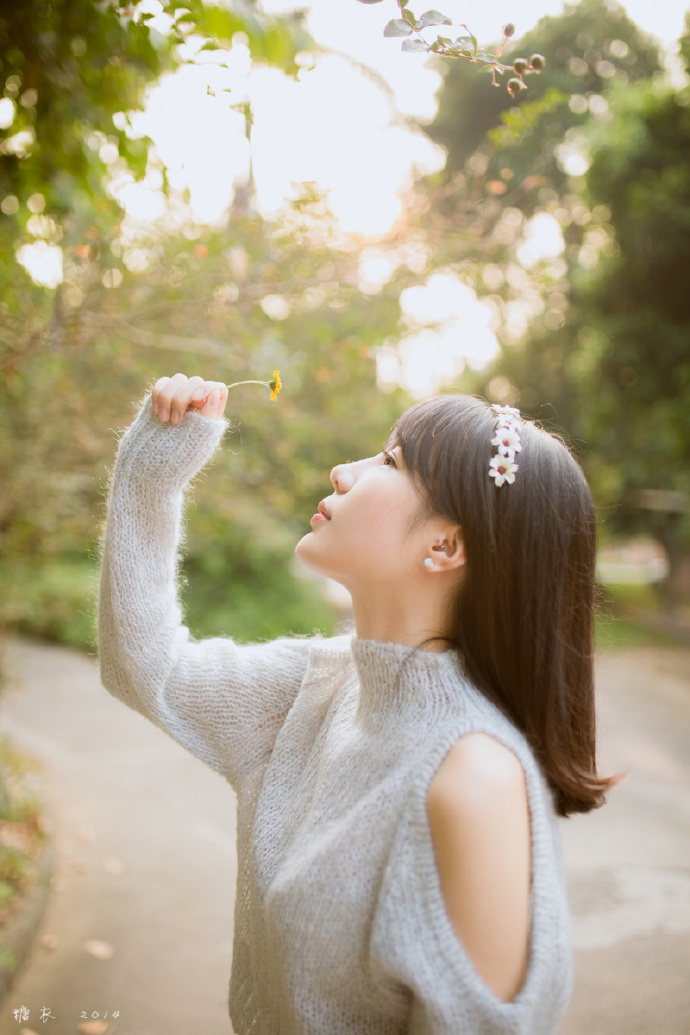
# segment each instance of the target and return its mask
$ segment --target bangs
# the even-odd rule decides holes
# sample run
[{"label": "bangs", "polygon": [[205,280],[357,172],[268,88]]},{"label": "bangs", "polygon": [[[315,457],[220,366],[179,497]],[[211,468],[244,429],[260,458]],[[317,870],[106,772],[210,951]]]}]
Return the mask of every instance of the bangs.
[{"label": "bangs", "polygon": [[492,451],[491,441],[493,424],[493,415],[485,402],[469,396],[449,395],[438,397],[418,403],[403,414],[393,429],[389,440],[400,446],[404,462],[412,475],[423,487],[434,508],[440,513],[448,513],[448,490],[458,499],[462,471],[487,469]]}]

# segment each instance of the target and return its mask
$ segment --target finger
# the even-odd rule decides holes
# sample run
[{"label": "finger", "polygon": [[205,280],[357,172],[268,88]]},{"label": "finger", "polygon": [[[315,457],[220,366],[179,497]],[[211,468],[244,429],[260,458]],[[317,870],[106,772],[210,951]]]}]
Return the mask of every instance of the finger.
[{"label": "finger", "polygon": [[194,378],[195,385],[195,389],[192,394],[189,408],[193,411],[197,412],[202,408],[206,400],[216,383],[204,380],[200,378]]},{"label": "finger", "polygon": [[154,414],[158,415],[159,409],[159,394],[163,387],[170,381],[170,377],[161,377],[155,383],[151,391],[152,406]]},{"label": "finger", "polygon": [[171,417],[171,411],[172,401],[176,393],[188,380],[186,376],[180,373],[177,373],[165,383],[159,391],[158,400],[158,415],[160,420],[164,423]]},{"label": "finger", "polygon": [[219,402],[219,395],[223,386],[220,382],[210,381],[206,381],[205,386],[206,396],[202,405],[199,410],[200,414],[207,417],[214,418]]},{"label": "finger", "polygon": [[191,403],[192,397],[195,393],[204,383],[202,378],[197,376],[192,378],[186,378],[176,389],[171,400],[170,411],[170,422],[174,425],[180,421],[189,408],[192,408]]},{"label": "finger", "polygon": [[205,382],[202,376],[196,375],[189,378],[188,384],[191,394],[186,409],[182,411],[180,418],[188,411],[195,411],[202,403],[208,393],[205,387]]}]

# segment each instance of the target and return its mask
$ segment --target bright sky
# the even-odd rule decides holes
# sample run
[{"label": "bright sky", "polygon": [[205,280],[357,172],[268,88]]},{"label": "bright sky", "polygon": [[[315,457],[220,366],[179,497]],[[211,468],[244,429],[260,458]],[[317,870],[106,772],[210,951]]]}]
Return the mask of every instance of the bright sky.
[{"label": "bright sky", "polygon": [[[416,172],[442,167],[444,154],[425,137],[403,126],[401,116],[433,117],[440,77],[427,66],[427,55],[401,53],[400,40],[382,37],[384,25],[399,12],[396,0],[366,5],[353,0],[262,0],[266,12],[279,14],[297,7],[308,9],[307,26],[315,40],[330,51],[314,60],[307,54],[298,82],[271,68],[251,67],[246,47],[237,44],[225,56],[209,51],[199,55],[200,66],[185,66],[150,91],[145,112],[136,119],[136,129],[152,137],[174,187],[189,187],[194,218],[201,223],[218,221],[234,196],[234,184],[247,176],[249,157],[243,117],[230,106],[250,100],[253,112],[252,155],[258,207],[266,217],[274,214],[302,181],[316,181],[329,194],[329,204],[344,230],[374,237],[387,231],[400,213],[398,194]],[[466,363],[481,367],[497,352],[497,342],[488,325],[492,314],[467,287],[448,275],[436,274],[427,286],[400,299],[410,330],[402,343],[383,352],[379,366],[382,383],[402,382],[421,396],[430,393],[460,372]],[[517,37],[530,29],[541,16],[562,12],[563,0],[434,0],[434,5],[459,24],[464,21],[483,44],[499,39],[503,23],[513,21]],[[627,0],[625,7],[636,22],[671,49],[681,32],[687,0]],[[152,169],[144,187],[123,176],[116,191],[132,217],[146,220],[161,214],[166,206],[160,191],[160,173]],[[61,249],[40,241],[22,256],[36,278],[54,286],[61,278]],[[555,220],[530,227],[521,262],[529,266],[540,254],[555,255],[563,244]],[[415,322],[424,323],[438,318],[439,332],[415,331]],[[105,159],[111,145],[104,139],[92,143]],[[156,0],[145,0],[146,10],[161,11]],[[416,0],[412,7],[419,15],[426,7]],[[371,70],[353,67],[353,59]]]}]

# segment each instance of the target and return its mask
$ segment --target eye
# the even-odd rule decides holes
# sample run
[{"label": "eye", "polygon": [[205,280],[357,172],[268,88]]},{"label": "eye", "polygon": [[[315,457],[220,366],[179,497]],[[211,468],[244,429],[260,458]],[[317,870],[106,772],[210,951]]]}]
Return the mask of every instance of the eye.
[{"label": "eye", "polygon": [[396,462],[393,454],[387,451],[383,451],[383,464],[389,466],[396,467]]}]

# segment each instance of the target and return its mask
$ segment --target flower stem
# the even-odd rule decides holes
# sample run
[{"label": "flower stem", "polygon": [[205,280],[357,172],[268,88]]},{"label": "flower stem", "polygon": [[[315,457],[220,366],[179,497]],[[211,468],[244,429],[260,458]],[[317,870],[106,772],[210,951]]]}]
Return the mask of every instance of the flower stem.
[{"label": "flower stem", "polygon": [[246,380],[237,382],[223,386],[227,389],[230,389],[241,385],[250,384],[261,384],[267,387],[271,387],[269,383],[264,381],[256,380]]}]

